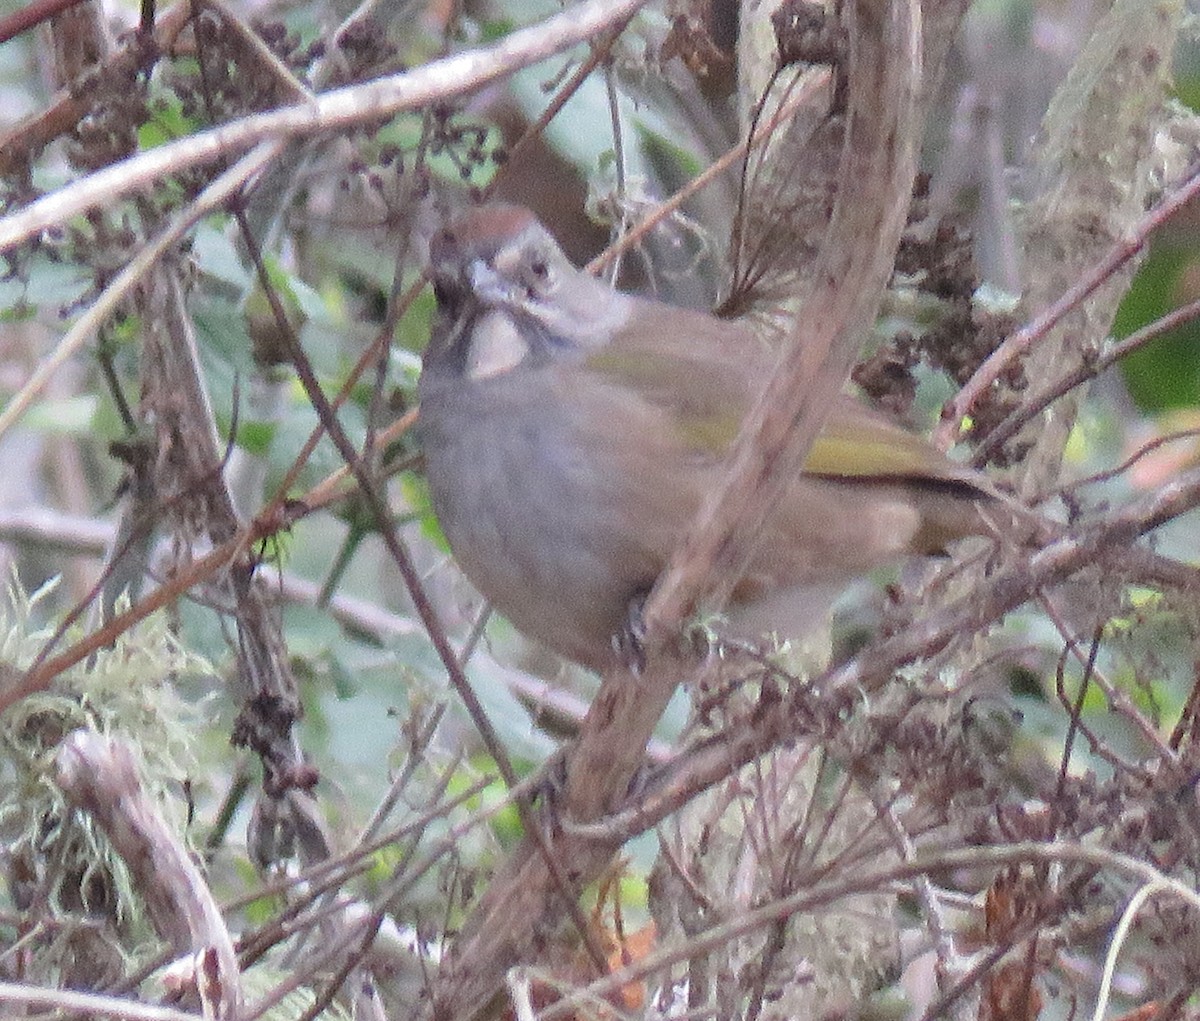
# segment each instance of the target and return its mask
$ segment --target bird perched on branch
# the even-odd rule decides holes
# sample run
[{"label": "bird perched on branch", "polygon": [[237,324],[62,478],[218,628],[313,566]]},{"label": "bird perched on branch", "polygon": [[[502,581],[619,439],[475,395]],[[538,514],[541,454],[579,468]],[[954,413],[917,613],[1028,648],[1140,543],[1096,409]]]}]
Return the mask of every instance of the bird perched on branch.
[{"label": "bird perched on branch", "polygon": [[[437,312],[419,383],[421,435],[434,510],[460,566],[482,594],[522,632],[584,666],[601,671],[615,663],[614,639],[627,624],[630,605],[649,591],[709,492],[720,485],[725,455],[776,362],[776,351],[745,324],[619,292],[573,266],[549,233],[526,208],[493,204],[467,212],[433,237],[430,251]],[[971,475],[918,437],[849,397],[842,397],[797,476],[763,527],[753,556],[727,607],[729,633],[745,636],[770,630],[796,636],[811,628],[850,579],[910,554],[938,554],[953,539],[990,530],[983,509],[993,498]]]}]

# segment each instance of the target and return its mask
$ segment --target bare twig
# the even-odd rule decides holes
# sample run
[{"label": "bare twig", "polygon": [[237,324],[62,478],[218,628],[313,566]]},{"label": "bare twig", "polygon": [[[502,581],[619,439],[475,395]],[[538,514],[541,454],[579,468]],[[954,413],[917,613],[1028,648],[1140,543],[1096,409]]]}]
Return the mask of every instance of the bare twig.
[{"label": "bare twig", "polygon": [[[276,326],[287,347],[289,359],[323,427],[355,477],[361,496],[374,519],[382,541],[405,584],[419,619],[445,668],[450,681],[507,786],[513,789],[520,782],[504,745],[488,717],[457,656],[437,612],[427,594],[412,557],[393,526],[388,506],[364,460],[354,447],[336,415],[292,329],[275,290],[271,286],[259,248],[241,211],[235,214],[275,319]],[[604,968],[604,956],[594,939],[570,884],[551,851],[528,801],[520,800],[515,803],[527,834],[538,850],[557,891],[582,940],[598,967]]]},{"label": "bare twig", "polygon": [[[1094,641],[1090,651],[1082,649],[1052,598],[1042,593],[1039,597],[1040,604],[1064,641],[1066,648],[1084,669],[1083,687],[1092,682],[1103,692],[1112,711],[1126,718],[1131,726],[1140,732],[1148,747],[1156,750],[1160,759],[1160,765],[1165,770],[1175,770],[1179,764],[1179,758],[1175,752],[1161,736],[1155,726],[1140,712],[1126,692],[1107,678],[1095,663],[1098,638]],[[1081,726],[1081,721],[1076,717],[1075,724]]]},{"label": "bare twig", "polygon": [[34,0],[19,9],[0,18],[0,45],[31,28],[52,18],[85,0]]},{"label": "bare twig", "polygon": [[1200,438],[1200,428],[1174,431],[1151,439],[1141,444],[1119,464],[1073,481],[1060,487],[1050,495],[1066,496],[1084,488],[1106,482],[1119,477],[1127,472],[1140,461],[1164,446],[1183,440]]},{"label": "bare twig", "polygon": [[653,212],[627,231],[586,266],[587,271],[597,275],[616,259],[640,242],[658,224],[680,208],[683,204],[727,170],[750,150],[764,143],[789,117],[811,100],[814,93],[828,85],[829,73],[825,71],[806,79],[804,88],[780,107],[766,124],[759,125],[752,134],[731,148],[695,178],[669,198],[655,205]]},{"label": "bare twig", "polygon": [[141,1003],[116,997],[70,990],[51,989],[9,982],[0,982],[0,1003],[42,1008],[58,1011],[67,1011],[88,1017],[99,1016],[115,1018],[125,1021],[209,1021],[201,1015],[172,1008]]},{"label": "bare twig", "polygon": [[1167,221],[1200,192],[1200,167],[1193,167],[1182,182],[1143,218],[1131,235],[1115,243],[1103,257],[1066,292],[1021,329],[1007,338],[988,358],[943,410],[942,420],[935,433],[934,441],[945,450],[959,439],[963,420],[983,394],[994,385],[1007,368],[1043,338],[1071,312],[1112,277],[1113,273],[1141,251],[1154,231]]},{"label": "bare twig", "polygon": [[[1168,877],[1146,861],[1106,849],[1067,842],[1024,841],[996,847],[975,847],[919,852],[913,860],[875,869],[850,870],[804,890],[753,909],[693,937],[686,946],[665,948],[650,954],[577,992],[589,998],[606,997],[628,985],[695,954],[702,954],[793,915],[818,911],[852,894],[885,888],[890,883],[910,881],[916,877],[961,869],[997,867],[1024,862],[1073,864],[1094,866],[1143,883],[1156,894],[1165,892],[1200,910],[1200,895],[1183,883]],[[577,1001],[566,997],[538,1015],[545,1021],[563,1017]]]},{"label": "bare twig", "polygon": [[0,253],[25,242],[39,232],[94,207],[151,186],[165,176],[229,157],[262,141],[314,136],[383,119],[402,111],[461,96],[610,29],[641,7],[645,0],[589,0],[561,14],[515,32],[489,48],[453,55],[404,73],[327,92],[308,102],[242,118],[129,158],[67,186],[0,220]]},{"label": "bare twig", "polygon": [[[69,89],[62,89],[48,108],[26,118],[0,136],[0,178],[12,173],[22,162],[36,155],[49,143],[74,128],[90,108],[92,100],[89,95],[73,95]],[[135,36],[129,40],[99,66],[99,74],[117,76],[132,72],[146,57],[146,40]],[[158,49],[169,48],[189,19],[190,3],[180,2],[173,5],[155,24],[152,44]],[[19,17],[27,12],[36,11],[37,5],[31,4],[13,17]]]},{"label": "bare twig", "polygon": [[257,148],[215,179],[194,201],[181,210],[155,238],[143,246],[57,344],[52,354],[40,364],[25,384],[0,413],[0,437],[4,434],[24,413],[44,388],[51,375],[77,353],[111,316],[149,269],[205,215],[221,208],[254,176],[276,156],[281,144],[272,142]]},{"label": "bare twig", "polygon": [[1081,365],[1035,396],[1024,399],[1021,405],[986,435],[973,454],[972,461],[977,466],[984,465],[1027,423],[1056,400],[1083,383],[1096,377],[1135,351],[1168,332],[1200,317],[1200,299],[1188,303],[1150,323],[1112,346],[1095,360]]}]

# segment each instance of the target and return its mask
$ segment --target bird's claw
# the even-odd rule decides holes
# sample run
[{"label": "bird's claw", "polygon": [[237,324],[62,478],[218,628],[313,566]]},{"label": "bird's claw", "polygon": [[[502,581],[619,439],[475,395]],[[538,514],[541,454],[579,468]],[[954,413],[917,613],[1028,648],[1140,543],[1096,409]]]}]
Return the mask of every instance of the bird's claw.
[{"label": "bird's claw", "polygon": [[640,676],[645,669],[646,661],[645,645],[646,627],[643,613],[647,597],[642,593],[632,598],[627,607],[625,620],[621,627],[612,637],[613,650],[620,662],[635,676]]}]

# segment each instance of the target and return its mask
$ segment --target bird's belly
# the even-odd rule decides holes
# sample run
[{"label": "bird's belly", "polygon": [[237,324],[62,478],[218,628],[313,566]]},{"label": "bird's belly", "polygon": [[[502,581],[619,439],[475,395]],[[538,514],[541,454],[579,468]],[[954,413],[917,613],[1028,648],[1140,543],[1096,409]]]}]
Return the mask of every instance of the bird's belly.
[{"label": "bird's belly", "polygon": [[611,506],[622,497],[570,439],[570,426],[527,407],[517,414],[480,406],[442,409],[434,402],[423,402],[422,415],[428,478],[435,512],[459,564],[478,590],[521,631],[571,659],[601,670],[611,661],[612,637],[624,623],[628,601],[653,582],[660,565],[632,546],[612,520]]}]

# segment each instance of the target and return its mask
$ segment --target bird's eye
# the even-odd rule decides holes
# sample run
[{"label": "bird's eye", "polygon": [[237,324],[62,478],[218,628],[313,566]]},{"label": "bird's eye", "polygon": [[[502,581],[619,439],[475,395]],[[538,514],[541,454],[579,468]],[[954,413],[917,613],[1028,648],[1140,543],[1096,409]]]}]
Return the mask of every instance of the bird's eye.
[{"label": "bird's eye", "polygon": [[526,294],[530,300],[537,300],[543,298],[550,289],[551,277],[551,269],[547,260],[541,257],[534,257],[528,262],[523,275]]}]

